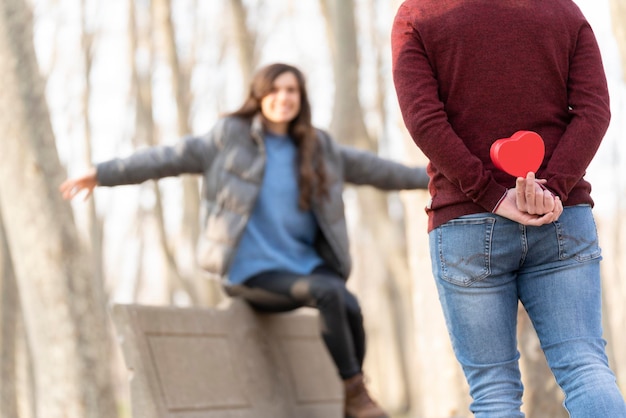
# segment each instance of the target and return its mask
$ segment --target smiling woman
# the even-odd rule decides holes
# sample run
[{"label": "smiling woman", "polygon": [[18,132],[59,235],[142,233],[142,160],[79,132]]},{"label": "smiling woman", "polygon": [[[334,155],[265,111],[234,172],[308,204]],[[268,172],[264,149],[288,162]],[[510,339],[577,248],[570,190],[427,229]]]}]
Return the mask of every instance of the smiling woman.
[{"label": "smiling woman", "polygon": [[318,309],[322,320],[322,336],[345,384],[345,416],[367,418],[388,417],[370,397],[364,383],[362,368],[365,355],[365,334],[359,301],[345,286],[351,270],[351,262],[342,195],[345,182],[372,185],[384,190],[423,189],[427,187],[428,177],[423,167],[408,167],[363,151],[339,145],[327,133],[312,126],[311,113],[303,74],[296,68],[285,64],[272,64],[260,69],[253,78],[247,98],[238,110],[222,118],[206,136],[188,137],[175,146],[160,146],[137,151],[129,157],[100,163],[85,175],[65,181],[60,188],[65,198],[70,199],[83,190],[90,194],[96,186],[115,186],[188,173],[202,174],[204,178],[203,195],[204,223],[198,250],[200,263],[205,270],[222,277],[225,289],[230,296],[243,298],[256,310],[268,312],[283,312],[306,306]]},{"label": "smiling woman", "polygon": [[289,123],[296,118],[300,110],[300,84],[293,72],[285,72],[280,75],[274,80],[273,87],[270,93],[261,99],[261,110],[264,120],[266,128],[271,132],[283,135],[287,133]]}]

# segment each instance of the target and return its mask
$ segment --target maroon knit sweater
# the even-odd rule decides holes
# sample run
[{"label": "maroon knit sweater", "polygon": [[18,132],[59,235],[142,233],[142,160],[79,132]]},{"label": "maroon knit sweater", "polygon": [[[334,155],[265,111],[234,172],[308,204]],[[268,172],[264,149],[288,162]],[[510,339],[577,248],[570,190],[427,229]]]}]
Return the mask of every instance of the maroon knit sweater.
[{"label": "maroon knit sweater", "polygon": [[392,28],[393,77],[404,121],[414,141],[430,161],[429,166],[431,202],[427,208],[430,231],[451,219],[467,214],[493,211],[507,189],[515,186],[515,178],[497,169],[490,159],[490,146],[496,139],[509,137],[518,130],[534,130],[544,138],[546,149],[545,158],[536,176],[548,180],[547,187],[562,199],[565,206],[587,203],[593,205],[590,184],[583,179],[586,169],[596,152],[609,123],[610,116],[608,91],[599,49],[593,32],[579,8],[570,0],[407,0],[399,8]]}]

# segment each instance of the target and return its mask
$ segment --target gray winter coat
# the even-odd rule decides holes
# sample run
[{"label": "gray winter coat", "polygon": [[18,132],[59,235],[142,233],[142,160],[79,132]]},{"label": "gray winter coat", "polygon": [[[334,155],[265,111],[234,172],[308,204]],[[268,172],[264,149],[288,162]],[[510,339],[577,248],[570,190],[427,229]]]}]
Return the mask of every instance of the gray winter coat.
[{"label": "gray winter coat", "polygon": [[[150,179],[155,179],[187,173],[203,174],[202,199],[202,229],[198,246],[198,261],[204,269],[225,279],[236,248],[252,212],[260,188],[266,161],[262,126],[259,118],[249,121],[241,118],[227,117],[220,120],[209,133],[201,137],[186,137],[174,146],[162,146],[143,149],[126,158],[111,160],[97,165],[98,185],[109,186],[140,183]],[[322,258],[346,280],[352,270],[342,194],[345,182],[361,185],[369,185],[385,190],[427,188],[428,177],[424,168],[420,167],[413,168],[381,158],[371,153],[340,145],[334,141],[322,130],[316,132],[322,145],[329,184],[329,198],[313,202],[312,209],[320,227],[316,247]]]}]

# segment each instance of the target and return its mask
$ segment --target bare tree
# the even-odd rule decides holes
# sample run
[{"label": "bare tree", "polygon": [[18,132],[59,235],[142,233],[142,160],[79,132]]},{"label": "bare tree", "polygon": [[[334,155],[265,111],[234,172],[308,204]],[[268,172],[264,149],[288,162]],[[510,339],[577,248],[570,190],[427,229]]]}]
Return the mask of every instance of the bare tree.
[{"label": "bare tree", "polygon": [[612,23],[613,31],[617,42],[621,57],[623,76],[624,80],[626,80],[626,0],[610,0]]},{"label": "bare tree", "polygon": [[[607,258],[610,257],[610,267],[604,266],[607,273],[607,279],[604,284],[606,290],[603,296],[610,313],[607,318],[605,330],[614,332],[607,336],[609,343],[608,348],[621,387],[626,388],[626,351],[622,349],[626,343],[626,336],[623,331],[626,325],[626,309],[623,302],[626,298],[626,284],[623,279],[626,274],[626,261],[623,250],[625,246],[624,231],[626,227],[623,218],[625,207],[624,191],[626,187],[623,177],[619,172],[619,168],[622,163],[623,153],[620,149],[620,141],[615,141],[611,164],[615,169],[613,179],[613,190],[617,191],[615,195],[615,210],[611,223],[611,227],[606,229],[611,235],[607,237],[610,241],[612,251]],[[622,80],[626,83],[626,0],[610,0],[613,33],[617,42],[621,60]],[[626,127],[623,123],[622,128]]]},{"label": "bare tree", "polygon": [[113,417],[116,411],[106,350],[109,345],[103,309],[93,309],[103,303],[94,288],[86,253],[81,249],[69,204],[63,201],[57,188],[65,176],[56,152],[53,134],[33,45],[32,18],[28,5],[24,0],[5,0],[0,3],[0,71],[3,75],[0,81],[0,124],[3,152],[0,157],[0,203],[18,285],[27,338],[32,349],[38,412],[52,418]]},{"label": "bare tree", "polygon": [[[428,205],[429,194],[425,193],[408,193],[401,196],[404,204],[408,246],[408,255],[412,281],[413,320],[414,326],[411,335],[414,348],[413,356],[415,364],[411,370],[413,385],[411,389],[411,415],[429,417],[464,417],[471,401],[462,370],[454,356],[440,304],[434,279],[432,275],[427,231],[427,217],[423,210]],[[415,164],[427,164],[428,160],[416,146],[406,131],[396,102],[394,121],[404,133],[403,138],[405,154],[405,160]],[[402,2],[401,0],[391,1],[392,14],[396,11]],[[391,20],[387,32],[387,37],[391,29]]]},{"label": "bare tree", "polygon": [[[374,385],[383,403],[395,411],[406,411],[411,409],[412,363],[410,336],[413,330],[412,290],[403,221],[392,219],[389,214],[387,196],[369,188],[359,188],[356,193],[359,208],[368,208],[360,211],[359,231],[351,231],[359,260],[368,260],[367,268],[355,268],[355,278],[366,312],[380,312],[379,316],[366,315],[366,323],[370,337],[370,353],[376,360],[370,363],[370,373],[375,375]],[[336,139],[353,146],[377,152],[379,143],[368,135],[359,98],[359,65],[356,28],[353,1],[337,1],[321,0],[321,7],[326,20],[332,58],[335,90],[333,111],[330,129]],[[366,243],[362,247],[355,243]]]},{"label": "bare tree", "polygon": [[17,408],[16,365],[17,329],[19,311],[18,292],[8,245],[5,234],[2,217],[0,212],[0,417],[18,417]]},{"label": "bare tree", "polygon": [[[189,135],[192,131],[190,124],[192,95],[189,87],[190,73],[193,61],[184,66],[177,50],[175,29],[172,19],[171,0],[153,0],[153,17],[155,28],[162,36],[162,41],[168,66],[171,72],[171,83],[175,100],[177,113],[177,132],[179,136]],[[198,178],[194,176],[183,176],[181,180],[183,188],[183,205],[182,234],[185,239],[185,250],[192,254],[191,259],[195,261],[195,246],[198,240],[200,199]],[[192,288],[189,284],[187,287]]]},{"label": "bare tree", "polygon": [[[132,82],[135,98],[136,120],[136,132],[134,138],[134,146],[146,145],[151,146],[157,145],[155,126],[153,116],[152,99],[153,42],[150,35],[152,31],[150,27],[138,29],[136,15],[136,6],[134,1],[129,0],[129,33],[131,72]],[[176,261],[173,248],[168,243],[168,239],[165,227],[165,218],[161,193],[157,182],[150,182],[148,186],[155,197],[153,212],[155,226],[157,230],[159,246],[165,258],[167,284],[170,289],[170,296],[174,291],[181,290],[187,294],[193,303],[197,303],[197,295],[182,275]],[[141,47],[149,58],[148,62],[140,69],[136,61]],[[195,202],[196,209],[200,203]],[[195,195],[198,194],[196,185]],[[193,223],[197,226],[197,220]]]},{"label": "bare tree", "polygon": [[[94,29],[90,28],[87,22],[86,7],[86,0],[81,0],[80,8],[81,16],[81,45],[84,87],[82,97],[82,107],[84,150],[84,158],[86,165],[90,165],[92,160],[92,142],[90,112],[91,92],[91,77],[93,61],[93,54],[95,35]],[[91,259],[92,274],[94,286],[94,290],[102,293],[98,296],[98,300],[107,301],[107,297],[104,286],[103,247],[103,228],[102,221],[98,216],[96,210],[96,204],[94,199],[90,199],[87,204],[89,239]],[[105,309],[104,304],[100,308]]]},{"label": "bare tree", "polygon": [[238,54],[240,66],[242,73],[242,82],[244,86],[249,86],[252,75],[257,63],[255,35],[247,23],[247,18],[248,14],[246,8],[241,0],[230,0],[229,4],[231,8],[234,30],[232,32],[236,38],[236,44],[238,48]]}]

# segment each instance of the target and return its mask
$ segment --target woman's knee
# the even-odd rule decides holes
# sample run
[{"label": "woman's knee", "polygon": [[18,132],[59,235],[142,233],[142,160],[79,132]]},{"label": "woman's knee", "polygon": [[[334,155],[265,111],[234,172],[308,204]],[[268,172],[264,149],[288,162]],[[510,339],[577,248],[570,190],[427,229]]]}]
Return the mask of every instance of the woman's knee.
[{"label": "woman's knee", "polygon": [[312,285],[311,292],[319,305],[338,306],[349,313],[351,315],[360,315],[360,307],[354,296],[348,290],[345,285],[345,282],[337,280],[321,280],[316,282]]},{"label": "woman's knee", "polygon": [[312,292],[318,303],[319,304],[329,304],[343,306],[345,305],[346,298],[345,295],[345,286],[343,286],[339,283],[331,282],[325,282],[316,283],[312,289]]}]

